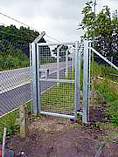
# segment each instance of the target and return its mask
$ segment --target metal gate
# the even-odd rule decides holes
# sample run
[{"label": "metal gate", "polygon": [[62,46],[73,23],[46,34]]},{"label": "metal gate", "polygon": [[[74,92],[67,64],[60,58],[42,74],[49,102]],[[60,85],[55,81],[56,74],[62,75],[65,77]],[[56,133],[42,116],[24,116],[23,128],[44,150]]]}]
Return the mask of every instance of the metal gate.
[{"label": "metal gate", "polygon": [[[32,71],[32,83],[33,113],[36,114],[41,114],[67,118],[77,120],[77,114],[80,114],[82,117],[82,122],[87,123],[89,119],[89,110],[90,88],[90,68],[91,52],[88,41],[84,41],[82,45],[79,42],[65,43],[38,43],[45,33],[43,33],[36,38],[34,42],[30,46],[31,59]],[[81,101],[79,100],[81,96]]]},{"label": "metal gate", "polygon": [[32,56],[33,86],[33,110],[35,114],[39,114],[38,113],[42,114],[68,118],[73,119],[77,119],[77,112],[80,111],[80,67],[81,53],[79,50],[79,42],[74,42],[76,43],[58,43],[60,44],[54,43],[49,44],[45,43],[32,43]]}]

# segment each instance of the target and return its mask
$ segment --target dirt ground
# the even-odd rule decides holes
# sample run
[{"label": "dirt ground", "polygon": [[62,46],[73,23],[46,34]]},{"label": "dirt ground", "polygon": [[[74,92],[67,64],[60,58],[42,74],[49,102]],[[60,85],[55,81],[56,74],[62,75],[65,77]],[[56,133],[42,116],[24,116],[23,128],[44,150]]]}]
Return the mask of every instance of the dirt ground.
[{"label": "dirt ground", "polygon": [[[22,139],[17,135],[12,138],[9,142],[9,146],[14,150],[16,154],[20,154],[21,153],[19,152],[24,152],[24,157],[118,157],[118,137],[115,136],[112,140],[113,141],[105,142],[104,138],[108,134],[110,133],[103,129],[102,129],[96,125],[94,123],[89,126],[82,126],[80,122],[76,123],[74,123],[70,121],[52,117],[42,117],[34,119],[29,128],[29,135],[25,138],[27,139]],[[91,120],[93,115],[97,117],[95,118],[100,118],[100,116],[97,116],[97,112],[96,115],[93,109],[91,115],[92,113]],[[98,110],[100,109],[98,106]],[[102,110],[101,113],[102,114]]]}]

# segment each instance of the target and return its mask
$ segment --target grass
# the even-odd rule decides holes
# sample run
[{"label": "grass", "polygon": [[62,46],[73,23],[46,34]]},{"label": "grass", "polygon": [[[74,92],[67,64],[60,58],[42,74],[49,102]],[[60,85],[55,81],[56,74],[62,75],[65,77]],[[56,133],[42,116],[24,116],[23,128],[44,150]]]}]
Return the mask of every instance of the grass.
[{"label": "grass", "polygon": [[118,77],[117,77],[111,74],[114,74],[118,75],[118,71],[113,68],[110,66],[105,65],[101,64],[97,64],[95,61],[91,66],[91,76],[96,77],[100,76],[106,78],[110,80],[118,81]]},{"label": "grass", "polygon": [[[111,67],[106,67],[102,65],[97,65],[99,64],[94,63],[93,69],[94,73],[91,74],[96,78],[94,81],[94,86],[95,90],[99,92],[104,98],[107,103],[108,103],[107,110],[107,114],[110,118],[114,126],[118,127],[118,84],[113,84],[115,83],[111,82],[112,78],[108,76],[110,75],[109,74],[113,73],[117,74],[117,71],[112,69]],[[74,111],[74,84],[64,83],[59,83],[59,85],[56,84],[46,92],[45,92],[41,98],[42,108],[43,111],[49,111],[61,113],[70,114]],[[18,131],[19,125],[16,121],[19,117],[18,110],[11,113],[0,119],[0,143],[2,140],[2,135],[4,127],[7,127],[7,134],[10,136],[14,134],[17,129]],[[83,74],[81,71],[81,88],[82,90],[83,80]],[[74,78],[74,70],[71,75],[69,72],[68,80],[71,76],[73,80]],[[101,80],[97,79],[98,76],[102,76],[105,80]],[[28,106],[28,110],[31,111],[31,103],[30,105],[26,105]],[[117,80],[118,79],[114,80],[117,81]]]},{"label": "grass", "polygon": [[107,109],[106,113],[109,117],[111,120],[113,124],[113,125],[117,127],[118,125],[118,84],[115,84],[110,81],[111,80],[106,79],[104,80],[96,80],[94,86],[97,91],[103,96],[108,105],[107,104]]},{"label": "grass", "polygon": [[18,117],[18,110],[15,111],[10,113],[1,118],[0,119],[0,144],[2,141],[2,139],[4,127],[8,128],[7,129],[7,135],[9,136],[13,135],[18,128],[18,123],[17,125],[16,120]]},{"label": "grass", "polygon": [[55,86],[51,88],[46,92],[43,95],[41,100],[42,108],[43,111],[49,111],[63,113],[72,113],[74,110],[74,84],[64,83],[59,83],[59,85],[55,84]]},{"label": "grass", "polygon": [[100,137],[100,141],[104,141],[106,143],[114,143],[118,144],[117,138],[118,136],[118,129],[113,127],[115,126],[111,123],[99,123],[98,125],[100,129],[105,131],[105,135]]},{"label": "grass", "polygon": [[[107,103],[108,103],[107,110],[106,114],[109,116],[114,126],[118,126],[118,85],[113,83],[111,77],[109,77],[109,74],[113,73],[118,74],[118,72],[112,68],[107,66],[101,65],[96,64],[98,63],[94,63],[94,66],[90,68],[92,69],[93,68],[94,73],[94,77],[97,78],[97,76],[101,76],[106,80],[101,80],[97,79],[93,82],[94,84],[95,90],[99,92],[104,98]],[[41,99],[42,109],[44,111],[57,112],[61,113],[65,113],[69,114],[73,112],[74,110],[74,84],[63,83],[59,83],[59,85],[55,84],[55,86],[54,87],[49,89],[48,91],[44,93]],[[82,67],[81,69],[81,89],[82,91],[83,82],[83,78]],[[71,74],[70,72],[67,79],[71,78],[74,79],[74,72],[73,70]],[[100,96],[99,99],[101,99]],[[92,70],[91,71],[92,73]]]},{"label": "grass", "polygon": [[[5,117],[0,118],[0,143],[2,143],[2,139],[4,127],[8,128],[7,129],[7,136],[11,136],[15,134],[15,132],[19,132],[20,125],[19,124],[19,110],[17,110],[12,112],[11,112],[4,116]],[[31,112],[31,103],[27,103],[26,106],[26,108],[27,112]]]},{"label": "grass", "polygon": [[[111,74],[115,74],[118,75],[118,71],[109,66],[101,64],[101,65],[96,63],[95,61],[91,66],[91,75],[94,79],[93,84],[93,90],[97,91],[98,94],[102,95],[104,99],[108,105],[107,106],[106,113],[111,120],[113,124],[113,125],[117,127],[118,125],[118,77],[117,77]],[[101,77],[101,79],[98,78]]]}]

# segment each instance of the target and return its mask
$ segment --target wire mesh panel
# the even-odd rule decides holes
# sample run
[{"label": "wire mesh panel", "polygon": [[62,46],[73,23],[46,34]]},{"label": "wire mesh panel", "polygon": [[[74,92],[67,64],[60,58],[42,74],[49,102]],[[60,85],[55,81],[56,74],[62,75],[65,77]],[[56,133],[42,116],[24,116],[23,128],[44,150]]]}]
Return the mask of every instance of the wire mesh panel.
[{"label": "wire mesh panel", "polygon": [[[41,109],[44,111],[50,112],[54,112],[66,114],[72,114],[74,111],[74,84],[66,83],[59,83],[59,85],[57,85],[57,83],[52,82],[48,82],[52,84],[50,88],[45,91],[42,95],[41,100]],[[45,82],[46,84],[48,83],[46,82]],[[42,83],[44,83],[43,81]]]},{"label": "wire mesh panel", "polygon": [[29,67],[28,68],[24,68],[12,70],[2,71],[0,73],[0,116],[1,116],[11,111],[16,108],[17,108],[21,105],[25,104],[26,103],[32,99],[31,86],[31,71]]},{"label": "wire mesh panel", "polygon": [[[14,42],[14,38],[16,37],[8,35],[7,33],[7,37],[5,37],[2,33],[0,39],[1,39],[0,46],[0,117],[17,108],[19,108],[20,105],[23,105],[32,100],[32,94],[31,89],[32,83],[30,64],[29,54],[28,47],[29,46],[27,42],[27,49],[24,50],[24,48],[22,44],[21,45],[17,44],[15,46]],[[27,51],[27,55],[26,53],[25,55],[26,52]]]},{"label": "wire mesh panel", "polygon": [[[39,62],[39,73],[40,73],[39,77],[39,82],[41,98],[40,102],[41,104],[41,111],[53,113],[58,113],[62,114],[73,115],[75,110],[75,92],[74,69],[74,65],[72,64],[73,60],[73,55],[71,51],[71,47],[63,45],[47,45],[39,44],[38,46]],[[43,75],[40,71],[44,71],[44,73]]]},{"label": "wire mesh panel", "polygon": [[26,84],[31,83],[31,74],[30,67],[26,67],[26,68],[17,69],[13,70],[1,71],[0,74],[0,86],[1,84],[0,89],[0,93],[2,93],[6,91],[10,90],[22,85]]}]

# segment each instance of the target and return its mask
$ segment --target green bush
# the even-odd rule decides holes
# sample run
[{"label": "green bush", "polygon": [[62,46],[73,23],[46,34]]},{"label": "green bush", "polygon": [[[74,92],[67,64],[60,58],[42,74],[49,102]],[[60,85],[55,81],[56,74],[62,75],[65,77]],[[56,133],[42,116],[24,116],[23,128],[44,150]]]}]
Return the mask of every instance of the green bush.
[{"label": "green bush", "polygon": [[109,79],[111,79],[112,81],[113,77],[118,81],[118,79],[111,75],[114,74],[118,75],[118,71],[114,69],[110,66],[102,64],[99,64],[95,62],[91,65],[91,75],[95,77],[99,76]]},{"label": "green bush", "polygon": [[8,51],[9,52],[0,53],[0,71],[4,70],[8,70],[13,69],[25,67],[29,66],[29,61],[28,57],[24,54],[23,53],[21,50],[12,50],[12,53]]}]

